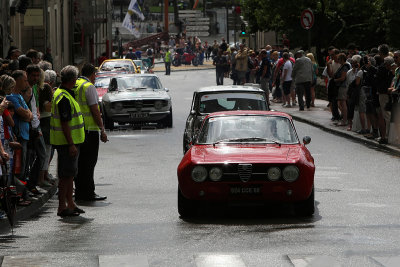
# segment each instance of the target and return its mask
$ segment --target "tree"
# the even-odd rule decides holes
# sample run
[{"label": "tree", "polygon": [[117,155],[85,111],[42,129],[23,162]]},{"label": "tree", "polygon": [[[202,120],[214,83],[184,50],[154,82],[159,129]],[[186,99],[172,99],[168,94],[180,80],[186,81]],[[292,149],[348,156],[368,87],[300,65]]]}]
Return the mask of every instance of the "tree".
[{"label": "tree", "polygon": [[[372,0],[368,1],[348,0],[298,0],[286,1],[264,0],[243,0],[245,19],[249,22],[251,33],[260,30],[271,30],[280,33],[285,33],[289,35],[291,42],[291,47],[307,48],[307,30],[302,29],[300,23],[300,17],[303,10],[309,8],[313,11],[315,19],[314,26],[310,29],[312,38],[312,46],[315,46],[317,50],[317,58],[322,59],[321,54],[322,50],[331,45],[341,48],[345,48],[350,43],[354,43],[362,49],[369,49],[389,40],[387,27],[390,23],[389,21],[399,21],[400,19],[396,17],[396,6],[398,0]],[[391,36],[394,40],[400,30],[393,25],[392,29],[393,33]],[[386,13],[382,11],[390,7],[392,11],[390,19],[386,17]]]}]

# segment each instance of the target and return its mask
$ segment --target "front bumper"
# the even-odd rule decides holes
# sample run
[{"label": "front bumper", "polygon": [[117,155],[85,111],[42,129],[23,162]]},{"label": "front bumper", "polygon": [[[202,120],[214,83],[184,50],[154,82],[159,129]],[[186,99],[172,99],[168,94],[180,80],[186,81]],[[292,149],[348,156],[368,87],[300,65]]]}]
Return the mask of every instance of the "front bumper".
[{"label": "front bumper", "polygon": [[245,201],[274,202],[295,202],[307,199],[311,194],[313,183],[302,183],[296,182],[292,183],[284,182],[250,182],[246,183],[224,182],[205,182],[201,183],[193,183],[182,185],[181,183],[179,186],[183,195],[189,199],[198,201],[227,202]]},{"label": "front bumper", "polygon": [[159,121],[163,119],[168,116],[171,113],[169,109],[168,111],[162,111],[140,112],[134,111],[136,112],[120,113],[115,113],[108,116],[110,118],[115,122],[128,123],[152,122]]}]

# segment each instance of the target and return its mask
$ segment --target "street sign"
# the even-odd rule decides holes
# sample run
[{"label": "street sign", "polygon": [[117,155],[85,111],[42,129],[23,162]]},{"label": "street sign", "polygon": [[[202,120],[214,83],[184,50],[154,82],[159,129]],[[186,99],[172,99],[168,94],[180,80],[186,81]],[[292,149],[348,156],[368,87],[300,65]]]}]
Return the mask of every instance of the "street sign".
[{"label": "street sign", "polygon": [[301,17],[301,25],[304,29],[309,30],[314,24],[314,15],[311,9],[306,9],[302,12]]}]

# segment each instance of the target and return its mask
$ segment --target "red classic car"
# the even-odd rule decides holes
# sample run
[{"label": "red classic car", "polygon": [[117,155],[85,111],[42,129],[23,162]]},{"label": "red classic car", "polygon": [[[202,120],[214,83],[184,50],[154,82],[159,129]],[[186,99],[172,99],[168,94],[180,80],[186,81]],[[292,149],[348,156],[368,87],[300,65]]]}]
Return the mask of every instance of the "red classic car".
[{"label": "red classic car", "polygon": [[306,146],[312,139],[307,136],[303,138],[303,144],[300,143],[291,118],[288,114],[270,111],[230,111],[213,113],[206,117],[199,133],[189,151],[185,154],[178,167],[178,212],[183,217],[188,217],[196,215],[198,206],[206,202],[216,202],[225,203],[242,201],[262,203],[276,201],[293,203],[296,213],[303,216],[311,216],[314,212],[314,175],[315,171],[314,160]]}]

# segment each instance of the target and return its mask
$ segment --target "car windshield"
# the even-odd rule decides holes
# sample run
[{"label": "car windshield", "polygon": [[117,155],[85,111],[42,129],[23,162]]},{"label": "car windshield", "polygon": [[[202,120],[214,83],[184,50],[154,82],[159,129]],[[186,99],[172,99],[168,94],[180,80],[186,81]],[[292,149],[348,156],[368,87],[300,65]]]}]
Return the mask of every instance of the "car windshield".
[{"label": "car windshield", "polygon": [[199,144],[232,143],[267,143],[290,144],[298,143],[298,139],[291,122],[288,118],[279,116],[257,115],[241,115],[239,116],[230,116],[212,117],[207,119],[204,124],[199,135],[198,142]]},{"label": "car windshield", "polygon": [[110,61],[104,62],[102,66],[101,65],[101,70],[104,71],[120,70],[129,71],[134,71],[134,67],[131,61],[125,60],[112,60],[114,61]]},{"label": "car windshield", "polygon": [[201,96],[199,106],[199,113],[211,113],[220,111],[241,110],[267,110],[266,102],[263,94],[257,93],[238,93],[231,92],[227,93],[215,93],[205,94]]},{"label": "car windshield", "polygon": [[162,88],[160,83],[156,76],[144,76],[134,75],[136,76],[131,76],[119,78],[118,81],[118,90],[125,90],[129,88],[145,88],[156,89],[160,89]]},{"label": "car windshield", "polygon": [[103,77],[96,77],[95,82],[95,87],[98,88],[108,88],[110,81],[111,77],[109,76],[105,76]]}]

